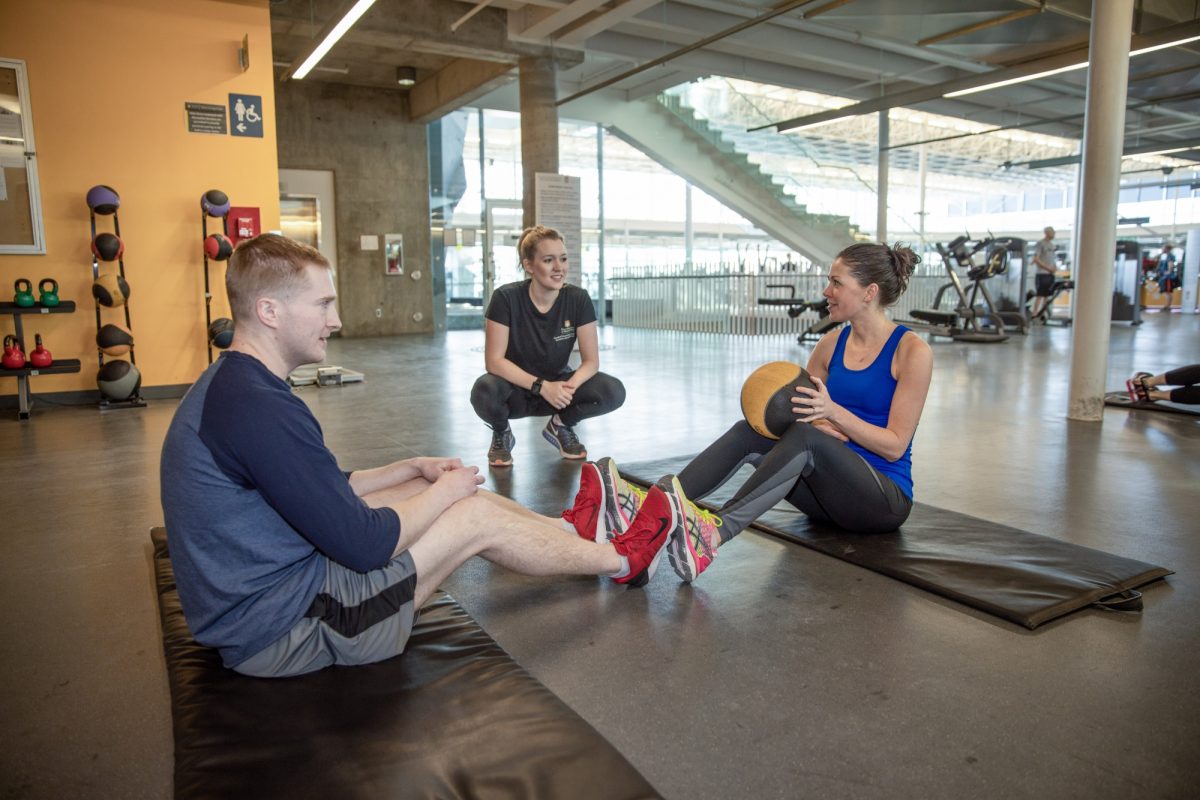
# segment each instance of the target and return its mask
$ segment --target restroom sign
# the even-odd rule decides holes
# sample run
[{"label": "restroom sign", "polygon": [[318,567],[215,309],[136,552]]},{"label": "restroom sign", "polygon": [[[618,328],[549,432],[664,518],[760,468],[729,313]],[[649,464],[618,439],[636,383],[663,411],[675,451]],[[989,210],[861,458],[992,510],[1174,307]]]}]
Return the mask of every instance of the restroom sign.
[{"label": "restroom sign", "polygon": [[234,136],[263,138],[263,105],[261,96],[229,93],[229,120],[230,134]]}]

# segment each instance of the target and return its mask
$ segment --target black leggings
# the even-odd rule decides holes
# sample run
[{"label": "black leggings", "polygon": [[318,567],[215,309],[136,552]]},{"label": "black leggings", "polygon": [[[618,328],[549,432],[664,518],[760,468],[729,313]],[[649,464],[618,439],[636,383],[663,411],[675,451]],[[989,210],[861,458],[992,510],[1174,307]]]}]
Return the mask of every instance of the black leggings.
[{"label": "black leggings", "polygon": [[1169,399],[1173,402],[1192,405],[1200,405],[1200,364],[1195,364],[1178,368],[1164,373],[1165,385],[1181,387],[1169,391]]},{"label": "black leggings", "polygon": [[852,532],[875,533],[895,530],[908,518],[913,502],[890,478],[880,473],[844,443],[804,422],[794,422],[777,442],[760,435],[744,421],[739,421],[684,468],[677,477],[689,499],[701,499],[728,481],[744,463],[753,463],[757,469],[720,511],[722,541],[727,541],[784,498],[812,519],[831,523]]},{"label": "black leggings", "polygon": [[564,424],[573,426],[583,419],[599,416],[619,408],[625,402],[626,392],[621,381],[603,372],[598,372],[576,390],[572,403],[558,412],[542,397],[489,373],[483,375],[475,382],[471,394],[471,403],[478,416],[494,430],[502,431],[508,428],[509,420],[532,416],[551,416],[557,413]]}]

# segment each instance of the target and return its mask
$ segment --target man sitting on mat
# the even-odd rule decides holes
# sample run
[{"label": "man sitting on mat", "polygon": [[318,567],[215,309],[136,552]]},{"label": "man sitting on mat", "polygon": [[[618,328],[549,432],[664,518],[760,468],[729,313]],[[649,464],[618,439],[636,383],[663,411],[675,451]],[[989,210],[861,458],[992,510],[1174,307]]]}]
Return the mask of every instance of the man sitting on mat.
[{"label": "man sitting on mat", "polygon": [[478,469],[453,458],[411,458],[373,469],[342,472],[324,443],[321,428],[305,403],[293,394],[284,379],[298,365],[323,361],[329,336],[340,327],[330,264],[317,250],[279,236],[263,235],[241,243],[228,263],[226,285],[235,323],[234,343],[201,376],[182,401],[167,432],[161,459],[161,491],[171,558],[184,615],[197,642],[219,649],[225,665],[247,675],[269,677],[302,674],[334,664],[352,665],[382,660],[403,652],[418,609],[451,572],[475,554],[520,573],[606,575],[621,583],[642,584],[665,544],[668,527],[623,535],[600,544],[564,534],[561,520],[542,517],[509,500],[479,489]]},{"label": "man sitting on mat", "polygon": [[[885,311],[902,295],[919,257],[908,246],[861,243],[845,248],[833,261],[823,295],[829,302],[830,319],[847,325],[824,336],[815,347],[806,367],[815,388],[797,387],[792,401],[795,418],[777,441],[760,434],[742,419],[674,476],[665,476],[643,496],[623,481],[610,459],[585,465],[574,507],[563,514],[582,537],[604,542],[607,536],[653,531],[659,517],[670,517],[675,525],[666,549],[673,568],[682,580],[690,583],[714,561],[718,548],[783,499],[811,518],[859,533],[894,531],[907,519],[912,507],[911,445],[931,382],[933,358],[929,345],[916,334],[891,320]],[[716,513],[699,508],[691,500],[703,498],[728,481],[747,463],[755,465],[755,471]]]},{"label": "man sitting on mat", "polygon": [[[1158,375],[1152,375],[1147,372],[1138,372],[1125,383],[1131,400],[1135,402],[1146,402],[1167,401],[1189,405],[1200,405],[1200,363],[1174,369]],[[1179,387],[1172,389],[1160,389],[1164,386],[1169,387]]]}]

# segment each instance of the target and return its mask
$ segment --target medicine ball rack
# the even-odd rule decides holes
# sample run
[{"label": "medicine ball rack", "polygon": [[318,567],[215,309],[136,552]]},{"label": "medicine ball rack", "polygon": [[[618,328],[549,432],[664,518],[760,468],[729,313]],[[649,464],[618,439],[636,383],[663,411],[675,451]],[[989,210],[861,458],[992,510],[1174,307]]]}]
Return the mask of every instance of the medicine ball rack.
[{"label": "medicine ball rack", "polygon": [[[204,262],[204,283],[205,315],[205,325],[204,329],[207,345],[207,356],[209,365],[213,363],[213,346],[209,334],[213,320],[211,316],[211,301],[213,296],[210,288],[209,265],[210,260],[206,249],[202,247]],[[207,241],[209,235],[208,228],[208,220],[211,215],[205,210],[202,203],[201,213],[202,243]],[[229,213],[227,209],[224,214],[218,217],[221,221],[221,234],[228,236],[228,219]]]},{"label": "medicine ball rack", "polygon": [[[26,420],[30,418],[31,403],[28,378],[40,375],[76,373],[81,372],[81,363],[79,359],[55,359],[48,367],[33,367],[28,365],[20,369],[9,369],[0,367],[0,377],[16,377],[18,384],[18,420]],[[37,306],[28,307],[20,306],[13,302],[0,302],[0,313],[14,316],[15,335],[23,352],[29,352],[25,345],[22,322],[22,316],[30,314],[53,314],[74,313],[76,309],[75,301],[60,301],[59,305],[51,307]]]},{"label": "medicine ball rack", "polygon": [[[141,394],[140,386],[132,396],[124,400],[113,400],[104,396],[102,391],[99,403],[99,411],[104,412],[121,409],[146,407],[147,403]],[[94,300],[96,328],[98,335],[103,324],[101,313],[101,305],[98,298]],[[99,259],[93,249],[92,258],[92,281],[98,280],[100,274]],[[124,310],[125,326],[132,334],[132,328],[128,296],[122,305]],[[96,210],[90,208],[91,241],[95,242],[97,235]],[[122,243],[119,221],[119,213],[115,208],[111,214],[113,221],[114,234]],[[120,279],[125,280],[125,269],[122,249],[116,258]],[[105,354],[97,347],[98,369],[102,369],[105,363]],[[131,343],[128,354],[130,364],[136,366],[135,348]]]}]

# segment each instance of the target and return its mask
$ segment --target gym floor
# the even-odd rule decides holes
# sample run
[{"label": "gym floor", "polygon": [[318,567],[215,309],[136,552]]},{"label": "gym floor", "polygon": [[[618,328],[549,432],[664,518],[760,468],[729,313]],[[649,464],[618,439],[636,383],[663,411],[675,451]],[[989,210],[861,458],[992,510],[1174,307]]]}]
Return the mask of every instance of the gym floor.
[{"label": "gym floor", "polygon": [[[729,543],[712,569],[687,588],[666,567],[645,590],[628,590],[601,579],[527,579],[474,560],[445,586],[516,659],[614,743],[666,797],[1035,798],[1193,797],[1200,780],[1200,589],[1200,418],[1107,408],[1103,425],[1065,420],[1072,329],[1041,327],[998,346],[934,342],[936,365],[931,395],[914,445],[916,493],[924,502],[1171,568],[1178,573],[1147,588],[1141,615],[1085,610],[1031,632],[883,576],[750,531]],[[148,528],[163,521],[158,501],[158,449],[177,402],[155,400],[146,409],[109,413],[39,404],[26,424],[8,410],[0,420],[0,474],[6,475],[0,555],[0,720],[0,798],[170,798],[172,751],[170,704],[150,568]],[[468,389],[482,367],[482,332],[459,331],[421,337],[334,341],[327,360],[367,374],[364,384],[301,389],[345,468],[365,467],[418,454],[458,455],[482,463],[490,435],[469,409]],[[620,411],[578,427],[594,458],[610,454],[620,463],[694,453],[739,417],[738,390],[748,372],[766,360],[806,360],[809,352],[790,337],[742,338],[607,328],[602,333],[602,367],[626,381],[629,399]],[[1155,371],[1200,360],[1200,316],[1149,314],[1140,329],[1113,325],[1108,386],[1116,390],[1135,369]],[[561,461],[539,435],[541,420],[516,421],[515,468],[492,476],[488,484],[555,515],[573,496],[579,466]]]}]

